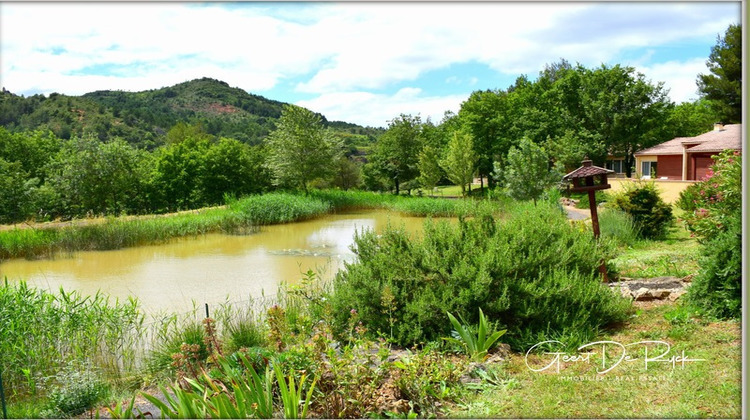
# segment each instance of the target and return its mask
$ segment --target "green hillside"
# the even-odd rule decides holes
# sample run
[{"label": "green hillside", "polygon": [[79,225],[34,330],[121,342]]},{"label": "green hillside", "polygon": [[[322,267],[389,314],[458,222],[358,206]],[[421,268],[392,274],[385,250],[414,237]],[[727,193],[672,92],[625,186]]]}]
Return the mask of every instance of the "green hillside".
[{"label": "green hillside", "polygon": [[[97,91],[78,96],[70,96],[53,93],[47,97],[40,95],[25,97],[16,95],[3,89],[0,99],[0,124],[11,131],[49,129],[62,138],[92,134],[103,140],[114,137],[119,137],[136,146],[151,149],[164,143],[165,136],[169,129],[179,122],[194,124],[200,123],[205,131],[215,136],[233,138],[249,144],[259,144],[274,128],[284,103],[248,93],[242,89],[230,87],[227,83],[209,78],[202,78],[163,88],[139,92],[111,91]],[[329,122],[321,115],[324,122],[347,139],[347,143],[358,148],[365,148],[372,143],[382,130],[343,122]]]}]

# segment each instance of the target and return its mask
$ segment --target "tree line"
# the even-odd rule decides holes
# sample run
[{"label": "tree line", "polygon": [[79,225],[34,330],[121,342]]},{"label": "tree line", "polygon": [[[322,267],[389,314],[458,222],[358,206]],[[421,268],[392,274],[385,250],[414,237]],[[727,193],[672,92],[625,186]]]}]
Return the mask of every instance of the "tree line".
[{"label": "tree line", "polygon": [[[697,74],[698,100],[676,104],[670,101],[663,83],[651,81],[632,67],[618,65],[589,68],[563,60],[546,65],[534,82],[522,75],[507,89],[474,91],[462,104],[457,114],[447,112],[440,124],[420,120],[419,116],[403,115],[390,121],[387,131],[378,139],[362,171],[365,188],[400,192],[420,187],[431,188],[439,182],[451,182],[465,187],[475,174],[491,188],[500,186],[516,197],[533,198],[534,194],[519,191],[539,191],[539,186],[520,184],[542,184],[575,168],[586,158],[603,167],[608,157],[624,159],[625,176],[632,176],[637,151],[677,137],[695,136],[710,130],[714,122],[741,123],[741,26],[731,24],[723,37],[719,36],[707,62],[710,74]],[[524,160],[515,151],[523,151]]]},{"label": "tree line", "polygon": [[[340,122],[330,123],[321,115],[295,105],[283,105],[274,127],[262,141],[252,143],[230,136],[217,135],[202,121],[176,122],[157,144],[143,144],[95,132],[85,132],[65,138],[49,129],[16,131],[0,128],[0,222],[82,216],[90,214],[156,213],[221,204],[225,197],[259,193],[278,188],[308,191],[316,187],[354,188],[399,193],[449,184],[459,185],[465,194],[470,192],[472,178],[477,176],[491,188],[500,187],[517,199],[535,199],[543,188],[588,157],[601,167],[609,155],[624,158],[626,175],[631,176],[635,152],[678,136],[693,136],[707,131],[715,121],[736,122],[741,101],[732,94],[741,86],[741,75],[734,70],[741,67],[740,26],[732,25],[714,47],[708,62],[712,75],[699,75],[697,84],[702,96],[699,100],[676,105],[669,100],[663,83],[653,83],[631,67],[617,65],[589,68],[563,60],[547,65],[533,82],[522,75],[508,88],[473,92],[456,113],[447,112],[439,123],[403,114],[390,121],[386,130],[342,131],[359,128]],[[203,80],[187,85],[216,93],[216,81]],[[147,93],[168,95],[168,89]]]}]

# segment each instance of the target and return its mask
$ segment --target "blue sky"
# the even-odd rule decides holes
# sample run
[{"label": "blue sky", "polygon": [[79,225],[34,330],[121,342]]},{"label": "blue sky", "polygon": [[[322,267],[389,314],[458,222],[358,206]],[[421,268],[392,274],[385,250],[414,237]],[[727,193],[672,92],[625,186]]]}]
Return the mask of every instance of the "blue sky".
[{"label": "blue sky", "polygon": [[696,75],[709,72],[704,64],[718,35],[723,34],[729,24],[741,23],[742,2],[610,2],[322,3],[0,3],[0,85],[15,94],[58,93],[77,95],[96,90],[119,90],[136,91],[159,88],[202,77],[212,77],[255,94],[300,105],[324,114],[330,120],[339,120],[372,126],[383,126],[403,112],[439,121],[447,110],[455,113],[473,90],[506,88],[522,73],[533,80],[544,65],[563,59],[589,67],[620,64],[634,67],[654,83],[663,81],[675,103],[696,99]]}]

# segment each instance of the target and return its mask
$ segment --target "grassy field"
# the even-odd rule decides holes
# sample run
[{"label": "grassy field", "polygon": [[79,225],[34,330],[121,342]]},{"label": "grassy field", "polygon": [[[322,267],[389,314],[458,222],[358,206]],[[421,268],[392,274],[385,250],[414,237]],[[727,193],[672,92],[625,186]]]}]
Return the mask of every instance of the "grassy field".
[{"label": "grassy field", "polygon": [[691,237],[689,233],[681,225],[672,228],[665,239],[660,241],[644,240],[635,241],[632,246],[622,249],[621,253],[610,262],[615,265],[621,277],[636,278],[649,278],[665,276],[683,277],[697,273],[700,248],[696,239]]},{"label": "grassy field", "polygon": [[[599,339],[613,341],[625,345],[646,340],[663,341],[672,345],[666,360],[676,356],[702,360],[675,364],[663,362],[644,363],[645,346],[636,344],[627,353],[640,360],[616,365],[614,360],[620,355],[613,345],[609,348],[607,367],[615,366],[607,373],[601,375],[601,348],[596,346],[589,362],[561,362],[559,373],[554,365],[545,371],[536,372],[527,367],[526,354],[514,354],[498,368],[498,384],[489,386],[467,397],[447,413],[447,417],[474,418],[682,418],[704,417],[741,418],[741,323],[737,321],[710,322],[689,317],[675,304],[639,308],[630,321],[617,330],[605,334]],[[529,366],[539,370],[550,362],[549,355],[530,355],[528,361]],[[657,353],[662,353],[666,348],[662,346]]]}]

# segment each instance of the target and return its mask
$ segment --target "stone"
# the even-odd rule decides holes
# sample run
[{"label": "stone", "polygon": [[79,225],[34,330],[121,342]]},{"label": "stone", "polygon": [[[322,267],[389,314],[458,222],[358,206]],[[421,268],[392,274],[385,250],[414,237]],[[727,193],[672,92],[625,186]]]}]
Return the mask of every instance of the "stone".
[{"label": "stone", "polygon": [[646,301],[653,300],[653,297],[650,290],[648,288],[642,287],[635,292],[634,293],[634,299],[637,301]]}]

